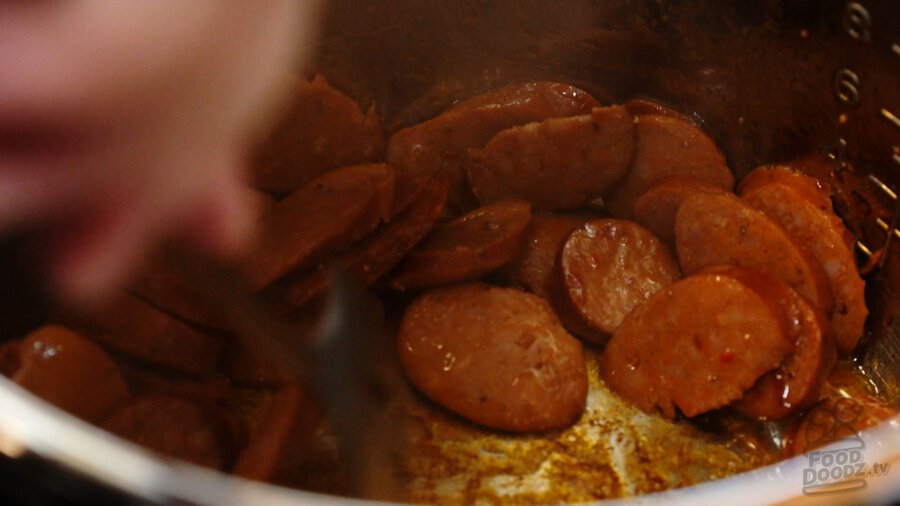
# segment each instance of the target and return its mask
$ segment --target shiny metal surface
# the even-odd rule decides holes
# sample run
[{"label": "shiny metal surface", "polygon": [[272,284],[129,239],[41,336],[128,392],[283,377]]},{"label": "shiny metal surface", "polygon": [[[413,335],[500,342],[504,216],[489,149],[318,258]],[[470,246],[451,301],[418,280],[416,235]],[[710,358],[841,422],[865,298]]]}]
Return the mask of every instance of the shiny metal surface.
[{"label": "shiny metal surface", "polygon": [[[859,196],[860,207],[847,210],[850,227],[858,236],[862,260],[873,256],[878,262],[869,280],[873,312],[868,343],[860,355],[889,390],[899,361],[878,350],[892,350],[889,327],[900,315],[900,250],[898,190],[900,182],[900,84],[900,3],[891,0],[865,1],[758,0],[729,4],[712,1],[628,0],[547,2],[536,0],[460,1],[379,0],[332,0],[313,68],[365,103],[371,100],[394,129],[426,118],[458,99],[517,80],[553,79],[580,85],[606,103],[642,96],[658,99],[697,115],[722,148],[738,178],[757,165],[815,151],[831,154],[850,191]],[[243,481],[177,462],[162,460],[61,413],[0,377],[0,452],[12,459],[34,457],[57,464],[73,474],[149,502],[203,504],[282,504],[355,502]],[[886,502],[900,499],[900,482],[893,476],[867,479],[865,488],[836,496],[805,496],[803,478],[810,461],[802,456],[733,477],[634,499],[640,503],[742,504],[779,503]],[[900,417],[862,433],[866,462],[891,464],[891,474],[900,472]]]}]

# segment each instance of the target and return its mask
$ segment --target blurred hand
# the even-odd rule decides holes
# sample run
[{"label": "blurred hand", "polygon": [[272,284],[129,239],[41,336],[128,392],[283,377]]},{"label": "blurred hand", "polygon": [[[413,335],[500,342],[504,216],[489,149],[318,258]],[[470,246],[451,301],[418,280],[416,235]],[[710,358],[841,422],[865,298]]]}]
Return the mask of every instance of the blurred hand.
[{"label": "blurred hand", "polygon": [[0,2],[0,234],[14,227],[26,227],[43,241],[49,278],[58,294],[68,298],[90,298],[102,295],[125,275],[149,245],[163,234],[176,233],[220,256],[234,254],[247,238],[250,222],[249,204],[241,188],[244,162],[253,137],[277,104],[280,90],[305,56],[317,15],[318,0],[263,0],[248,2],[229,0],[16,0]]}]

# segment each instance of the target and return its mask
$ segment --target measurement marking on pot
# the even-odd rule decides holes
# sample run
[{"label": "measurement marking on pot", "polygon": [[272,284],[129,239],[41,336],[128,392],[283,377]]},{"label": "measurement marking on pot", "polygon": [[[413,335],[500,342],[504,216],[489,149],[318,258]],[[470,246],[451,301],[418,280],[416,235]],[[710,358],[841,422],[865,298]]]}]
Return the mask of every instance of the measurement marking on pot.
[{"label": "measurement marking on pot", "polygon": [[889,187],[879,179],[873,175],[869,175],[869,180],[875,184],[880,189],[893,200],[897,201],[898,197],[897,194]]},{"label": "measurement marking on pot", "polygon": [[844,27],[847,33],[852,37],[863,42],[868,42],[871,37],[870,27],[871,25],[871,18],[868,11],[864,6],[857,2],[849,2],[846,6],[844,17]]},{"label": "measurement marking on pot", "polygon": [[[890,225],[880,217],[876,219],[876,222],[881,229],[886,232],[890,234]],[[893,235],[898,239],[900,239],[900,230],[894,228]]]},{"label": "measurement marking on pot", "polygon": [[886,108],[882,108],[880,112],[883,117],[890,121],[896,126],[900,129],[900,119],[894,114]]},{"label": "measurement marking on pot", "polygon": [[833,90],[839,101],[847,105],[853,106],[859,103],[859,91],[860,81],[858,75],[848,68],[841,68],[835,75],[833,85]]}]

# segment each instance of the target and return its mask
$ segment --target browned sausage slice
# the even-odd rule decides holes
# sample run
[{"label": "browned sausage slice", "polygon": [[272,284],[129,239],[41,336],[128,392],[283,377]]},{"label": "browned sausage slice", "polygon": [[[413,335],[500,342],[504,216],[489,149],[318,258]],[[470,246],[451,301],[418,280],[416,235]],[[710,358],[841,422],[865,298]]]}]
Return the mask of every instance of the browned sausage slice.
[{"label": "browned sausage slice", "polygon": [[511,127],[545,119],[586,113],[598,104],[589,94],[573,86],[549,82],[531,82],[511,85],[460,102],[442,114],[430,120],[399,131],[390,137],[388,143],[387,160],[398,170],[398,186],[394,209],[397,212],[410,203],[433,175],[440,171],[451,181],[449,205],[453,210],[465,212],[475,206],[464,175],[468,148],[482,148],[497,132]]},{"label": "browned sausage slice", "polygon": [[553,279],[558,273],[558,260],[559,254],[568,236],[588,219],[590,215],[568,214],[535,214],[526,230],[520,252],[507,267],[504,273],[509,280],[546,299],[550,298],[550,285]]},{"label": "browned sausage slice", "polygon": [[688,275],[708,266],[717,265],[729,265],[759,269],[792,288],[808,299],[818,308],[827,314],[831,311],[833,303],[828,282],[822,267],[814,258],[803,250],[778,224],[737,197],[728,194],[718,195],[696,193],[685,198],[677,211],[675,223],[677,256],[684,274]]},{"label": "browned sausage slice", "polygon": [[216,374],[201,377],[176,373],[169,369],[163,369],[126,358],[122,356],[116,356],[116,362],[133,395],[137,396],[154,394],[171,396],[204,402],[218,402],[228,398],[234,392],[234,385],[231,380],[223,374]]},{"label": "browned sausage slice", "polygon": [[606,200],[607,207],[613,216],[628,219],[632,217],[634,201],[653,184],[671,176],[690,176],[727,191],[732,191],[734,178],[726,164],[724,157],[709,137],[691,123],[672,117],[656,115],[638,116],[636,125],[637,141],[633,162],[627,175]]},{"label": "browned sausage slice", "polygon": [[646,412],[652,412],[656,407],[667,417],[675,417],[676,408],[689,417],[722,407],[739,398],[764,374],[776,368],[793,348],[793,344],[785,333],[782,318],[765,299],[752,289],[730,277],[713,274],[699,274],[676,282],[656,293],[630,313],[608,343],[603,354],[601,372],[606,383],[611,389]]},{"label": "browned sausage slice", "polygon": [[631,99],[625,105],[626,109],[634,116],[666,116],[678,119],[699,126],[699,121],[695,118],[689,115],[677,111],[658,102],[646,99]]},{"label": "browned sausage slice", "polygon": [[675,244],[675,217],[677,210],[684,198],[693,193],[700,192],[704,193],[719,194],[727,193],[725,190],[688,176],[674,176],[659,182],[648,189],[635,200],[633,218],[638,223],[644,226],[673,248]]},{"label": "browned sausage slice", "polygon": [[[445,179],[439,177],[427,187],[412,204],[393,219],[331,263],[335,267],[346,271],[366,284],[373,284],[402,260],[405,255],[432,229],[444,210],[448,195],[449,185]],[[328,286],[328,273],[324,265],[311,271],[302,273],[285,280],[286,287],[280,299],[287,309],[299,308],[322,293]]]},{"label": "browned sausage slice", "polygon": [[813,204],[792,187],[776,182],[768,182],[748,188],[742,195],[743,200],[779,223],[802,247],[816,258],[823,268],[828,280],[835,307],[831,315],[831,325],[841,353],[846,355],[852,352],[863,333],[868,312],[865,299],[865,285],[857,270],[854,253],[844,242],[845,229],[834,215]]},{"label": "browned sausage slice", "polygon": [[309,458],[310,447],[316,427],[321,417],[320,411],[310,398],[309,394],[297,385],[289,384],[277,393],[265,415],[252,435],[249,442],[239,455],[232,471],[235,475],[253,480],[281,482],[288,480],[302,462]]},{"label": "browned sausage slice", "polygon": [[87,316],[89,323],[98,329],[87,334],[89,338],[109,348],[142,361],[196,375],[210,374],[214,371],[222,354],[222,343],[214,337],[197,331],[180,321],[133,296],[124,292],[117,296],[102,310]]},{"label": "browned sausage slice", "polygon": [[415,301],[408,309],[401,324],[398,347],[404,370],[413,384],[437,403],[475,422],[491,428],[519,432],[539,431],[568,426],[579,417],[585,406],[588,383],[581,343],[563,329],[546,301],[534,295],[511,288],[494,287],[478,283],[469,283],[430,291]]},{"label": "browned sausage slice", "polygon": [[562,250],[560,264],[568,298],[582,319],[601,334],[610,335],[619,327],[628,313],[655,293],[680,277],[674,256],[664,244],[650,232],[636,223],[613,219],[595,219],[586,223],[570,235]]},{"label": "browned sausage slice", "polygon": [[327,254],[344,248],[362,238],[377,226],[391,202],[394,182],[394,172],[387,164],[368,164],[338,169],[321,176],[293,193],[277,205],[275,209],[260,222],[261,238],[244,265],[244,273],[252,288],[260,289],[292,270],[307,267]]},{"label": "browned sausage slice", "polygon": [[257,152],[257,158],[253,164],[252,182],[259,188],[279,194],[287,194],[328,171],[341,167],[383,160],[385,148],[385,132],[373,106],[364,113],[354,100],[332,87],[320,74],[310,82],[302,81],[296,87],[292,103],[277,127]]},{"label": "browned sausage slice", "polygon": [[510,116],[517,116],[519,124],[545,118],[567,116],[589,111],[599,104],[588,92],[568,84],[545,81],[515,83],[462,100],[448,108],[446,112],[458,112],[485,109],[508,109]]},{"label": "browned sausage slice", "polygon": [[744,195],[761,186],[771,183],[778,183],[788,186],[800,196],[819,209],[829,213],[833,212],[832,203],[830,197],[830,190],[819,180],[792,170],[787,166],[772,165],[756,168],[746,175],[739,184],[736,193]]},{"label": "browned sausage slice", "polygon": [[116,435],[163,455],[184,460],[199,465],[223,471],[232,461],[236,442],[225,412],[212,405],[171,397],[151,396],[137,399],[113,413],[103,424],[103,428]]},{"label": "browned sausage slice", "polygon": [[536,210],[564,210],[577,208],[602,195],[624,176],[631,162],[635,141],[633,118],[622,105],[605,108],[596,108],[588,115],[551,119],[505,130],[499,133],[479,152],[472,151],[468,174],[472,190],[483,204],[507,198],[520,198],[530,201]]},{"label": "browned sausage slice", "polygon": [[530,206],[527,202],[519,200],[506,200],[482,207],[460,218],[436,227],[413,251],[409,253],[388,281],[390,287],[399,290],[410,290],[474,278],[501,267],[509,262],[516,253],[531,218]]},{"label": "browned sausage slice", "polygon": [[726,267],[714,270],[718,274],[732,277],[742,282],[770,301],[780,310],[790,339],[793,343],[793,350],[778,368],[764,375],[733,406],[737,411],[754,418],[773,420],[781,420],[792,414],[809,407],[817,401],[823,384],[837,358],[835,345],[826,317],[788,287],[760,271],[742,268]]},{"label": "browned sausage slice", "polygon": [[[172,264],[171,252],[164,252],[150,258],[127,283],[125,290],[174,316],[200,326],[221,330],[225,325],[221,315],[210,309],[208,303],[198,299],[197,291],[190,283]],[[277,202],[270,195],[246,187],[247,199],[251,202],[257,221],[273,210]]]},{"label": "browned sausage slice", "polygon": [[807,175],[815,179],[817,183],[825,187],[828,191],[833,210],[840,218],[842,227],[849,229],[844,236],[848,247],[853,249],[857,238],[868,239],[876,243],[882,240],[883,231],[877,223],[876,217],[885,216],[885,210],[879,205],[872,206],[881,199],[881,193],[867,178],[864,171],[840,170],[840,162],[816,153],[789,160],[785,165],[792,171]]},{"label": "browned sausage slice", "polygon": [[164,255],[142,270],[125,288],[128,292],[172,315],[196,325],[213,329],[224,329],[225,325],[221,316],[212,311],[209,306],[195,296],[195,292],[184,277],[180,276],[170,265]]},{"label": "browned sausage slice", "polygon": [[45,325],[26,336],[20,347],[20,365],[12,378],[17,384],[62,409],[89,422],[98,422],[129,398],[129,390],[117,365],[102,349],[68,328],[56,325]]}]

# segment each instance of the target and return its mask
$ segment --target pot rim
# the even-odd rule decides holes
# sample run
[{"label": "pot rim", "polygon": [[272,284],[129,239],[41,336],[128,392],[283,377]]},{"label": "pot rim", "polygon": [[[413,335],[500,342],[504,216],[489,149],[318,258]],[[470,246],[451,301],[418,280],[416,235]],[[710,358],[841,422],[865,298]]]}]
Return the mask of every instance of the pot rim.
[{"label": "pot rim", "polygon": [[[60,466],[81,478],[151,503],[184,502],[203,505],[258,504],[294,506],[298,504],[375,504],[370,501],[333,496],[255,482],[157,455],[87,423],[34,396],[5,377],[0,378],[0,452],[15,460],[30,455]],[[861,502],[900,498],[900,480],[890,480],[885,476],[871,477],[856,491],[839,493],[804,495],[804,471],[811,468],[807,455],[800,455],[756,470],[688,487],[629,498],[596,501],[605,505],[634,504],[773,504],[820,504],[835,500]],[[864,464],[886,463],[895,468],[900,467],[900,415],[858,434],[864,445]],[[842,440],[818,450],[823,451],[841,449]]]}]

